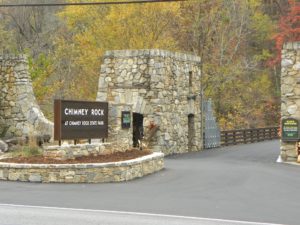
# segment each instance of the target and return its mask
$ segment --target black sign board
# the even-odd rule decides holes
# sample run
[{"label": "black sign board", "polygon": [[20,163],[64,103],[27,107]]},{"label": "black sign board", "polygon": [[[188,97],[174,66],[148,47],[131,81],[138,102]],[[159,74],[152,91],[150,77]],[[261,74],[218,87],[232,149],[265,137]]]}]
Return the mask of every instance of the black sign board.
[{"label": "black sign board", "polygon": [[123,129],[128,128],[130,128],[131,124],[131,115],[130,111],[122,111],[121,120],[122,127]]},{"label": "black sign board", "polygon": [[54,140],[67,140],[101,138],[107,138],[108,134],[108,102],[94,102],[82,101],[60,100],[55,100],[54,105]]},{"label": "black sign board", "polygon": [[285,141],[298,141],[299,137],[299,121],[295,119],[292,118],[282,119],[282,129],[281,127],[282,133],[282,140]]}]

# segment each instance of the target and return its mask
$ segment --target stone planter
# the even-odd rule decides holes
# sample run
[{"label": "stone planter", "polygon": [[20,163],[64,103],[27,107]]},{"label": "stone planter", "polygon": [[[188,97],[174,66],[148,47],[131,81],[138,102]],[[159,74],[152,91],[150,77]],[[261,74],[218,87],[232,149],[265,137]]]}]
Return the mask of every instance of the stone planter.
[{"label": "stone planter", "polygon": [[[74,159],[80,157],[93,155],[94,156],[110,154],[115,153],[117,148],[113,148],[111,144],[109,143],[100,143],[98,144],[79,144],[75,145],[49,146],[44,147],[43,156],[46,158],[50,158],[60,160]],[[118,149],[118,151],[123,152],[126,150],[124,149]]]},{"label": "stone planter", "polygon": [[93,183],[116,182],[128,181],[137,178],[156,172],[164,168],[164,153],[155,152],[155,153],[135,159],[125,161],[108,163],[99,163],[77,164],[28,164],[6,163],[0,163],[0,180],[2,180],[32,182],[53,183]]}]

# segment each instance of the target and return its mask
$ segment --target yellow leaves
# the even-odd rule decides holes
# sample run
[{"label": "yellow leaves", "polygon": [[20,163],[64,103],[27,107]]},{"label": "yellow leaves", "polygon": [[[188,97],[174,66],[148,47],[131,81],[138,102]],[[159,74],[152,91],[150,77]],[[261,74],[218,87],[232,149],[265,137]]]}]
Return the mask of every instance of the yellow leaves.
[{"label": "yellow leaves", "polygon": [[56,50],[57,59],[61,58],[62,61],[69,60],[68,67],[63,64],[62,67],[66,74],[72,74],[72,81],[69,87],[73,98],[80,98],[81,95],[91,99],[95,98],[99,69],[101,62],[101,57],[106,50],[158,48],[173,50],[177,49],[177,42],[173,34],[173,26],[179,14],[180,3],[160,3],[157,4],[119,5],[107,6],[66,7],[57,15],[65,22],[67,30],[58,35]]},{"label": "yellow leaves", "polygon": [[65,11],[58,13],[58,16],[65,20],[65,21],[69,28],[75,27],[78,21],[78,17],[82,17],[86,15],[86,11],[84,7],[80,7],[70,6]]},{"label": "yellow leaves", "polygon": [[[107,12],[107,7],[105,6],[79,6],[81,7],[75,6],[67,6],[69,7],[65,7],[62,11],[57,14],[67,25],[70,30],[75,31],[81,31],[87,29],[91,26],[92,26],[96,23],[97,24]],[[79,2],[81,1],[75,0],[69,0],[69,2]],[[92,0],[88,2],[97,2],[97,0]]]},{"label": "yellow leaves", "polygon": [[260,61],[265,61],[271,58],[272,56],[271,52],[267,49],[261,49],[263,50],[259,53],[261,54],[255,55],[254,56],[255,61],[259,62]]},{"label": "yellow leaves", "polygon": [[117,6],[111,7],[109,14],[105,19],[105,24],[103,28],[103,33],[108,34],[110,38],[114,40],[113,44],[119,49],[130,48],[155,48],[153,47],[171,48],[175,46],[175,41],[170,33],[170,28],[172,21],[176,19],[176,16],[179,12],[179,4],[165,4],[161,4],[133,5],[125,6],[127,7]]},{"label": "yellow leaves", "polygon": [[257,40],[257,41],[261,42],[269,39],[273,36],[274,32],[274,25],[272,21],[269,16],[266,15],[259,11],[256,11],[252,17],[251,26],[254,32],[253,31],[253,35]]},{"label": "yellow leaves", "polygon": [[179,13],[180,4],[176,3],[162,3],[158,4],[124,5],[119,6],[101,7],[96,6],[92,7],[66,7],[63,12],[59,13],[59,16],[66,21],[69,30],[76,33],[74,41],[81,40],[81,45],[83,39],[77,36],[84,36],[87,38],[98,38],[90,43],[88,44],[107,49],[143,48],[163,48],[174,49],[176,45],[176,42],[172,36],[170,26],[171,28],[173,22],[176,21],[176,17]]},{"label": "yellow leaves", "polygon": [[262,1],[260,0],[248,0],[248,6],[253,10],[254,10],[260,7],[262,3]]},{"label": "yellow leaves", "polygon": [[272,83],[270,79],[270,75],[266,72],[268,71],[264,71],[261,73],[256,75],[258,75],[254,81],[253,80],[252,85],[254,90],[256,90],[256,92],[261,92],[262,95],[265,91],[265,93],[269,93],[270,92],[269,88],[270,89],[272,85]]},{"label": "yellow leaves", "polygon": [[191,51],[202,56],[203,80],[206,95],[213,98],[216,104],[216,111],[222,127],[232,128],[239,126],[247,126],[254,123],[255,119],[249,119],[250,115],[260,115],[262,111],[259,105],[264,105],[260,99],[265,96],[270,97],[272,93],[272,80],[269,76],[270,71],[264,72],[262,62],[270,57],[270,52],[264,49],[269,48],[269,39],[274,29],[271,19],[262,10],[263,4],[261,0],[249,0],[245,1],[235,0],[196,0],[181,3],[164,3],[102,6],[67,7],[58,15],[66,25],[65,31],[60,32],[55,51],[57,61],[61,63],[62,73],[68,75],[65,83],[69,83],[69,96],[76,98],[94,99],[97,91],[97,83],[102,54],[107,50],[160,48],[175,51]]}]

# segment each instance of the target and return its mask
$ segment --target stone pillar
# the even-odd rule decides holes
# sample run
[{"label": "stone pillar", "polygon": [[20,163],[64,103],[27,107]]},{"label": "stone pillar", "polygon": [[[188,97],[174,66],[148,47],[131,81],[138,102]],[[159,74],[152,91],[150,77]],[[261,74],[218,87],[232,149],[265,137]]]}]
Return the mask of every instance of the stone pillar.
[{"label": "stone pillar", "polygon": [[[109,102],[109,122],[108,120],[109,127],[108,142],[112,143],[113,148],[118,148],[118,151],[124,151],[131,148],[132,146],[132,124],[130,128],[128,128],[122,129],[121,119],[122,111],[128,111],[132,112],[132,105],[128,104],[119,104]],[[132,123],[132,117],[131,119],[131,125]]]},{"label": "stone pillar", "polygon": [[[291,42],[285,44],[282,51],[281,74],[281,119],[290,118],[288,117],[294,118],[300,120],[300,42]],[[295,142],[285,142],[281,141],[281,156],[283,160],[288,161],[296,161],[297,157],[297,153],[295,145]]]},{"label": "stone pillar", "polygon": [[53,131],[53,123],[49,121],[45,118],[38,105],[33,92],[31,79],[29,74],[28,61],[25,55],[14,56],[10,55],[0,55],[0,137],[16,137],[32,135],[52,135]]}]

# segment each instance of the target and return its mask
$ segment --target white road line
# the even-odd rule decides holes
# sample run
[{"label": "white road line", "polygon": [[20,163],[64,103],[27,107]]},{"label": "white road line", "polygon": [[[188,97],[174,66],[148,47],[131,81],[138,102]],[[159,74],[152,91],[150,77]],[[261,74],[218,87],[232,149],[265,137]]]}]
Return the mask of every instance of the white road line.
[{"label": "white road line", "polygon": [[211,218],[193,217],[187,216],[171,215],[163,214],[145,213],[137,212],[117,211],[104,210],[88,209],[71,208],[57,207],[39,206],[27,205],[7,204],[1,204],[0,202],[0,208],[1,206],[12,207],[17,207],[42,209],[63,210],[75,211],[90,212],[110,213],[113,214],[129,215],[146,216],[159,217],[172,218],[185,219],[198,220],[216,222],[220,222],[235,223],[248,225],[282,225],[284,224],[264,223],[246,221],[231,220],[217,219]]}]

